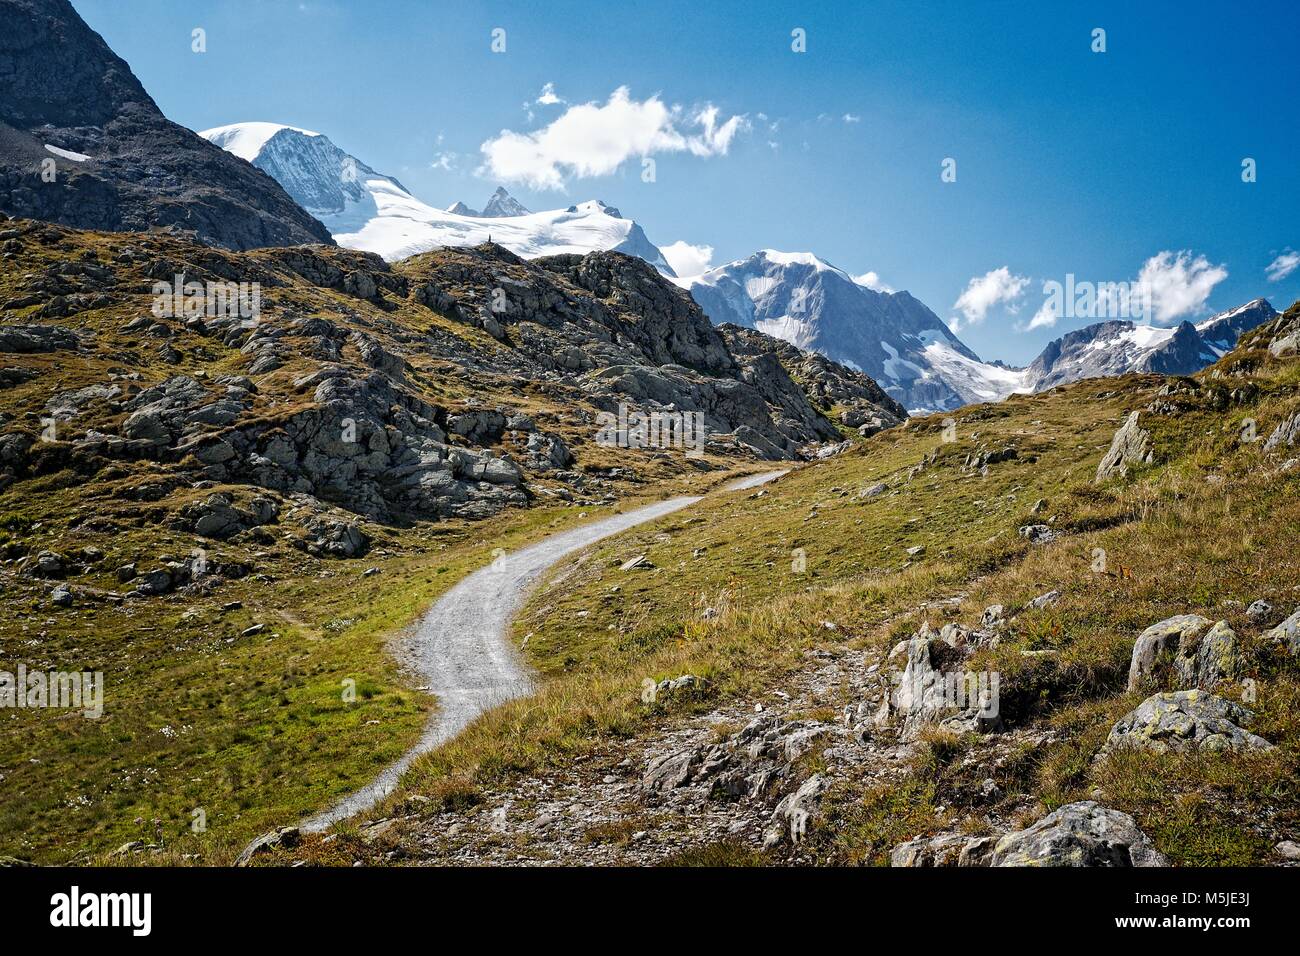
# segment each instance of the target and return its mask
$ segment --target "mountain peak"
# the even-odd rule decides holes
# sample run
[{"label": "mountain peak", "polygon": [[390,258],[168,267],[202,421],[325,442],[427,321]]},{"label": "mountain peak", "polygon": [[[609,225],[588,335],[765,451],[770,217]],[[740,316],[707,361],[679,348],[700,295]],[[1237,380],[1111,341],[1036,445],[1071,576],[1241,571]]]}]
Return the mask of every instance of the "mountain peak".
[{"label": "mountain peak", "polygon": [[283,124],[260,121],[231,124],[202,131],[198,135],[246,161],[253,162],[271,138],[285,130],[309,137],[317,137],[321,134],[308,130]]},{"label": "mountain peak", "polygon": [[481,216],[485,218],[497,218],[529,215],[530,211],[520,203],[502,186],[498,186],[483,209]]}]

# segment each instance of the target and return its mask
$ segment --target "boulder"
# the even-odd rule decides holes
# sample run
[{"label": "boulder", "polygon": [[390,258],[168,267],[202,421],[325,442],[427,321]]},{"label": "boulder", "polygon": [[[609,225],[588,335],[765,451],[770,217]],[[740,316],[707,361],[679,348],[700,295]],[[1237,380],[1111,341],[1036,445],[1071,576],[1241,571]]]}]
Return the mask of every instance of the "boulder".
[{"label": "boulder", "polygon": [[1209,619],[1195,614],[1185,614],[1169,618],[1148,627],[1139,635],[1132,652],[1127,688],[1131,692],[1136,690],[1146,682],[1161,680],[1171,668],[1181,646],[1189,645],[1194,647],[1200,636],[1212,623]]},{"label": "boulder", "polygon": [[1251,603],[1246,610],[1246,616],[1253,623],[1260,624],[1266,621],[1272,614],[1274,609],[1273,605],[1263,599],[1259,599]]},{"label": "boulder", "polygon": [[1150,867],[1169,866],[1167,858],[1158,851],[1129,815],[1103,807],[1092,801],[1082,801],[1063,806],[1026,829],[1007,834],[997,841],[990,858],[990,866]]},{"label": "boulder", "polygon": [[1274,747],[1268,741],[1243,729],[1240,724],[1249,722],[1254,715],[1243,707],[1202,690],[1197,689],[1154,694],[1114,725],[1102,750],[1103,755],[1122,747],[1138,747],[1159,753],[1204,750],[1265,750]]},{"label": "boulder", "polygon": [[997,836],[973,836],[957,833],[945,833],[930,837],[920,837],[895,847],[890,855],[890,866],[895,867],[946,867],[950,866],[969,867],[987,866]]},{"label": "boulder", "polygon": [[1100,482],[1112,477],[1125,477],[1130,466],[1140,464],[1150,464],[1153,460],[1151,434],[1139,426],[1140,411],[1134,411],[1129,415],[1124,424],[1114,435],[1109,449],[1103,457],[1097,469],[1095,481]]},{"label": "boulder", "polygon": [[1226,621],[1218,621],[1196,641],[1181,639],[1174,663],[1178,684],[1181,688],[1198,687],[1207,690],[1220,681],[1237,678],[1243,669],[1243,661],[1235,633]]},{"label": "boulder", "polygon": [[306,550],[317,556],[339,558],[351,558],[363,556],[368,552],[370,539],[359,524],[326,517],[315,517],[306,523],[312,538],[305,543]]}]

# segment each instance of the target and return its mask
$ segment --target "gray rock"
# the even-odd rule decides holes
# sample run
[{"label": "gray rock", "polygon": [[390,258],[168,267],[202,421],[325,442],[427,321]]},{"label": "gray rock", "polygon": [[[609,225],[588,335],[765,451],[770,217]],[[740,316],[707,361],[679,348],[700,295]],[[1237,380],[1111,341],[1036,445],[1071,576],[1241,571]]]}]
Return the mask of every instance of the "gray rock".
[{"label": "gray rock", "polygon": [[1197,640],[1188,640],[1186,633],[1180,642],[1174,664],[1179,686],[1183,688],[1196,687],[1208,689],[1223,680],[1235,679],[1241,674],[1244,664],[1235,633],[1225,621],[1219,621]]},{"label": "gray rock", "polygon": [[62,555],[46,549],[38,553],[36,560],[36,572],[45,577],[60,577],[67,571],[67,559]]},{"label": "gray rock", "polygon": [[1035,598],[1028,602],[1027,609],[1040,610],[1055,605],[1059,600],[1062,593],[1058,590],[1052,590]]},{"label": "gray rock", "polygon": [[691,778],[693,771],[699,766],[701,759],[700,750],[692,749],[663,755],[651,761],[643,777],[642,784],[646,790],[663,792],[685,785]]},{"label": "gray rock", "polygon": [[890,853],[890,866],[895,867],[977,867],[989,865],[991,854],[998,838],[994,836],[972,836],[956,833],[946,833],[930,837],[921,837],[896,846]]},{"label": "gray rock", "polygon": [[1299,608],[1280,624],[1266,632],[1262,635],[1265,640],[1278,644],[1285,644],[1291,656],[1300,656],[1300,608]]},{"label": "gray rock", "polygon": [[1291,415],[1276,427],[1265,442],[1263,446],[1264,451],[1271,452],[1282,446],[1294,446],[1300,439],[1300,411]]},{"label": "gray rock", "polygon": [[795,791],[785,796],[777,805],[764,831],[762,844],[764,849],[771,849],[788,839],[792,843],[801,842],[806,835],[808,825],[818,814],[822,798],[827,788],[827,781],[819,774],[814,774]]},{"label": "gray rock", "polygon": [[254,857],[281,848],[290,849],[299,845],[301,841],[301,831],[296,827],[287,827],[260,836],[251,842],[240,854],[237,858],[234,865],[240,867],[247,866]]},{"label": "gray rock", "polygon": [[1246,616],[1253,623],[1259,624],[1264,622],[1270,617],[1274,610],[1273,605],[1264,600],[1260,599],[1251,603],[1246,610]]},{"label": "gray rock", "polygon": [[1265,750],[1274,747],[1268,741],[1243,729],[1240,724],[1249,722],[1254,715],[1241,706],[1199,689],[1154,694],[1114,725],[1102,750],[1103,755],[1121,747],[1138,747],[1159,753],[1201,750]]},{"label": "gray rock", "polygon": [[1019,536],[1035,543],[1045,543],[1054,540],[1058,537],[1058,533],[1049,526],[1044,524],[1035,524],[1019,527],[1018,532]]},{"label": "gray rock", "polygon": [[1212,623],[1209,619],[1195,614],[1175,616],[1152,625],[1145,629],[1135,643],[1132,653],[1127,688],[1131,692],[1149,682],[1159,681],[1166,676],[1182,646],[1194,647],[1201,635]]},{"label": "gray rock", "polygon": [[326,517],[316,517],[307,522],[307,529],[313,537],[305,544],[308,551],[319,556],[339,558],[351,558],[363,556],[368,552],[370,539],[359,524]]},{"label": "gray rock", "polygon": [[1125,477],[1130,466],[1140,464],[1150,464],[1153,460],[1151,434],[1139,425],[1140,411],[1134,411],[1129,415],[1124,424],[1113,437],[1111,445],[1098,466],[1095,481],[1100,482],[1112,477]]},{"label": "gray rock", "polygon": [[1007,834],[997,841],[990,859],[990,866],[1152,867],[1169,866],[1167,858],[1159,852],[1130,816],[1121,812],[1103,807],[1092,801],[1083,801],[1063,806],[1026,829]]}]

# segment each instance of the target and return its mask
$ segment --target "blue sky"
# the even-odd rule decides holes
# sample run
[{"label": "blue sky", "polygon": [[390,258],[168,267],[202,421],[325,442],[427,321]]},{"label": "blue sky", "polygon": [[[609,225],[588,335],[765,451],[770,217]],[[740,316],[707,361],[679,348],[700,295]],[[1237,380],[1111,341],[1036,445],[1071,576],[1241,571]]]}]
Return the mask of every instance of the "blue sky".
[{"label": "blue sky", "polygon": [[[856,275],[872,271],[891,288],[909,290],[947,320],[982,357],[1020,363],[1032,358],[1049,339],[1093,320],[1062,318],[1050,327],[1026,328],[1044,299],[1044,280],[1133,281],[1152,256],[1188,250],[1192,256],[1162,260],[1174,322],[1266,295],[1281,309],[1300,296],[1300,267],[1271,282],[1300,244],[1300,84],[1295,69],[1300,10],[1294,3],[1043,3],[955,2],[790,3],[612,2],[485,3],[420,0],[72,0],[78,11],[132,67],[168,117],[195,130],[246,120],[271,120],[317,130],[430,203],[481,206],[502,176],[485,169],[485,142],[523,144],[506,187],[533,210],[600,197],[639,221],[653,242],[712,246],[715,265],[765,247],[810,251]],[[580,104],[607,105],[622,86],[635,115],[611,136],[635,137],[657,101],[667,115],[650,146],[656,179],[645,183],[636,144],[605,142],[597,160],[574,158],[587,144],[536,135]],[[191,52],[191,30],[206,30],[207,53]],[[941,163],[956,159],[956,182],[941,182]],[[1092,53],[1094,27],[1106,30],[1106,52]],[[793,29],[806,30],[806,53],[791,50]],[[969,283],[988,274],[965,300],[970,311],[954,308]],[[1256,160],[1256,182],[1242,182],[1242,161]],[[503,54],[490,49],[495,28],[506,30]],[[559,190],[535,186],[546,174],[563,182]],[[547,83],[561,102],[537,103]],[[699,117],[713,107],[712,134]]]}]

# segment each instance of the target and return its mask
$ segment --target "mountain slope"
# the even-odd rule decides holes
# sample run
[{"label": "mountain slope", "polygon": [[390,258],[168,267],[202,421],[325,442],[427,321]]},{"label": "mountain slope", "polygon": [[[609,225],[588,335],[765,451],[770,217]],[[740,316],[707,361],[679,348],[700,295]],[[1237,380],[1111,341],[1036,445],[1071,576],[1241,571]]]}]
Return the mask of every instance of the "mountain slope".
[{"label": "mountain slope", "polygon": [[213,245],[236,249],[330,241],[329,232],[289,198],[277,182],[165,118],[128,67],[80,18],[67,0],[0,0],[0,211],[83,227],[121,231],[168,227]]},{"label": "mountain slope", "polygon": [[[1288,865],[1299,805],[1295,703],[1300,692],[1296,536],[1300,534],[1299,306],[1254,331],[1210,370],[1172,381],[1156,375],[1084,381],[958,415],[955,438],[938,415],[872,437],[854,453],[793,471],[751,497],[701,502],[691,521],[667,520],[605,543],[555,569],[515,621],[515,639],[539,675],[535,696],[492,712],[451,746],[416,763],[396,798],[351,835],[279,853],[274,862],[381,863],[386,853],[428,865],[465,860],[512,866],[533,861],[574,865],[989,865],[1003,839],[1023,841],[1026,826],[1043,837],[1037,857],[1002,859],[1001,865],[1129,866],[1159,853],[1178,866]],[[1136,412],[1149,435],[1153,459],[1121,478],[1093,480],[1114,433]],[[946,674],[991,688],[991,720],[981,720],[967,692],[944,692]],[[655,575],[620,570],[635,555],[662,569],[689,569],[690,588],[667,587]],[[1168,710],[1160,726],[1149,716],[1153,694],[1180,693],[1187,712]],[[1095,825],[1053,826],[1066,806]],[[1220,708],[1258,738],[1206,717]],[[1259,442],[1241,439],[1243,415],[1260,424]]]},{"label": "mountain slope", "polygon": [[323,134],[282,125],[256,122],[234,124],[204,131],[199,135],[241,156],[276,179],[304,207],[320,218],[340,245],[379,254],[391,262],[443,246],[473,246],[490,240],[525,258],[606,250],[622,252],[645,259],[667,276],[675,275],[658,248],[650,242],[638,224],[600,201],[589,201],[558,210],[530,213],[502,188],[498,188],[481,214],[459,202],[446,210],[428,205],[411,194],[397,179],[379,172],[338,148]]},{"label": "mountain slope", "polygon": [[[136,819],[167,820],[167,845],[209,838],[170,823],[176,809],[203,805],[221,825],[205,853],[305,808],[327,805],[415,741],[430,699],[403,687],[383,646],[393,627],[409,622],[462,574],[547,531],[676,494],[698,494],[765,458],[796,461],[844,442],[822,399],[831,387],[865,417],[894,422],[893,407],[866,378],[847,372],[822,387],[795,353],[772,357],[759,342],[738,355],[690,298],[642,260],[612,251],[524,260],[497,245],[430,251],[391,266],[373,253],[319,245],[231,253],[162,232],[124,235],[0,217],[5,259],[0,286],[0,652],[51,666],[64,662],[111,675],[109,714],[131,746],[105,745],[97,721],[6,709],[0,752],[6,794],[0,809],[0,855],[65,861],[84,848],[112,849],[140,836]],[[640,413],[699,413],[705,427],[690,440],[620,441],[602,426],[623,409]],[[229,282],[259,283],[258,309],[181,308],[154,283],[180,273],[207,293]],[[189,695],[228,665],[234,682],[221,678],[224,706],[195,708]],[[198,799],[199,781],[220,770],[239,782]],[[356,680],[364,719],[338,699],[342,680]],[[184,715],[184,740],[159,732],[161,714]],[[74,798],[117,779],[111,804]]]},{"label": "mountain slope", "polygon": [[1186,321],[1172,328],[1136,324],[1127,320],[1110,320],[1073,331],[1051,342],[1025,370],[1025,383],[1037,392],[1080,379],[1140,372],[1187,375],[1214,363],[1235,345],[1241,334],[1273,319],[1278,314],[1267,300],[1260,298],[1233,309],[1215,315],[1195,325]]},{"label": "mountain slope", "polygon": [[981,361],[930,309],[906,292],[880,292],[859,283],[843,271],[809,253],[792,253],[764,250],[744,260],[738,260],[700,275],[679,280],[716,324],[731,323],[765,332],[799,347],[816,351],[867,374],[911,411],[947,410],[973,402],[995,400],[1023,387],[1018,371]]}]

